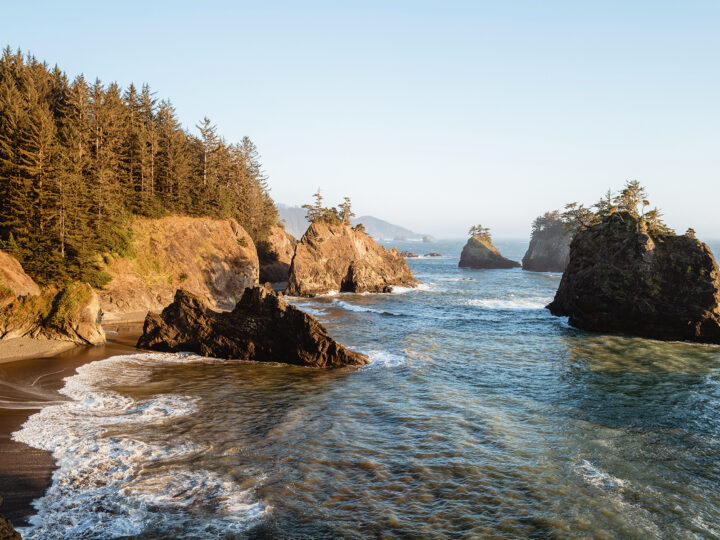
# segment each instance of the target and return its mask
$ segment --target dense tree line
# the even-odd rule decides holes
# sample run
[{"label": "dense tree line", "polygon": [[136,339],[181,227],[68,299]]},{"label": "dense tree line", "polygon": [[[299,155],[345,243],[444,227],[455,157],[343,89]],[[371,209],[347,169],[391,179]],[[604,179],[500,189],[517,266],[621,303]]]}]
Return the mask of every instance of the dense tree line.
[{"label": "dense tree line", "polygon": [[6,48],[0,59],[0,246],[17,256],[31,275],[44,284],[79,279],[100,287],[107,278],[101,271],[101,255],[106,252],[127,253],[132,235],[128,225],[133,215],[157,217],[172,213],[237,219],[255,240],[262,243],[278,214],[270,195],[255,145],[246,137],[238,144],[227,144],[207,117],[197,126],[198,136],[183,129],[169,100],[158,100],[146,84],[139,88],[133,85],[124,90],[114,83],[88,82],[82,75],[70,81],[58,67],[50,68],[36,59]]}]

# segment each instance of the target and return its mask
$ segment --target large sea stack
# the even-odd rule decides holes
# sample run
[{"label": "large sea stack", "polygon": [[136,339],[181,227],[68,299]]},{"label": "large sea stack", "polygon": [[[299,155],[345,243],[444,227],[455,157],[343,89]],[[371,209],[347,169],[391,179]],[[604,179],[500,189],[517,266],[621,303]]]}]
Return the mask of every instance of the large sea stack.
[{"label": "large sea stack", "polygon": [[308,297],[333,291],[362,292],[389,292],[393,286],[414,286],[416,282],[404,259],[395,248],[388,250],[378,244],[358,226],[354,229],[342,223],[315,222],[310,226],[296,247],[295,254],[291,265],[287,292],[291,295]]},{"label": "large sea stack", "polygon": [[467,242],[462,251],[459,263],[459,267],[463,267],[477,269],[508,269],[521,266],[519,262],[505,258],[493,244],[489,234],[474,234]]},{"label": "large sea stack", "polygon": [[570,244],[573,233],[561,219],[558,211],[547,213],[543,216],[538,217],[533,224],[533,228],[529,247],[522,260],[522,266],[523,270],[538,272],[563,272],[569,262]]},{"label": "large sea stack", "polygon": [[366,356],[349,350],[330,337],[323,325],[310,315],[287,303],[270,289],[262,286],[247,289],[235,308],[230,312],[216,312],[198,297],[184,290],[178,290],[172,303],[159,314],[148,314],[145,321],[143,334],[137,344],[138,348],[159,351],[177,352],[186,351],[210,357],[262,362],[274,362],[313,367],[328,368],[365,365],[369,362]]},{"label": "large sea stack", "polygon": [[548,307],[555,316],[569,316],[569,323],[578,328],[602,332],[618,332],[659,339],[720,343],[720,271],[708,246],[696,239],[692,233],[681,236],[662,229],[655,231],[649,228],[647,222],[626,212],[617,212],[602,218],[600,222],[576,232],[570,247],[570,258],[554,300]]}]

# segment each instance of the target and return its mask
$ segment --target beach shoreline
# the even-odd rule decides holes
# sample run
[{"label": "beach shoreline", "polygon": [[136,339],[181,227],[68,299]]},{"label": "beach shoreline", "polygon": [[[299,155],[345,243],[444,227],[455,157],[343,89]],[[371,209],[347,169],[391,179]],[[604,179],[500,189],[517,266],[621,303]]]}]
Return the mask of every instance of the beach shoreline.
[{"label": "beach shoreline", "polygon": [[[50,484],[55,465],[52,454],[12,440],[12,434],[20,429],[27,419],[43,407],[59,400],[68,399],[58,392],[64,386],[64,379],[74,374],[79,367],[88,363],[119,355],[132,354],[137,351],[135,345],[142,330],[141,324],[114,324],[107,327],[107,343],[96,347],[77,346],[71,343],[68,350],[63,342],[57,342],[60,346],[54,350],[41,343],[35,348],[37,354],[31,357],[24,355],[15,359],[9,354],[0,357],[0,494],[3,498],[0,514],[4,515],[16,526],[24,526],[34,511],[32,502],[43,495]],[[32,351],[32,344],[25,344],[24,352]]]}]

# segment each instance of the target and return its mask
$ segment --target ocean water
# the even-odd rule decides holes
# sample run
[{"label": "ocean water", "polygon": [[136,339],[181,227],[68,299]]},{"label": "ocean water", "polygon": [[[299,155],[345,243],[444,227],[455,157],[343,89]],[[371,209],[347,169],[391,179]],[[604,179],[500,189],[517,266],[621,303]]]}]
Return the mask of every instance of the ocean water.
[{"label": "ocean water", "polygon": [[[444,257],[408,260],[422,286],[385,295],[337,294],[291,301],[324,321],[332,335],[351,348],[368,353],[373,363],[361,369],[328,371],[212,360],[186,354],[133,354],[87,364],[65,382],[64,400],[45,407],[13,435],[16,439],[52,452],[59,465],[47,494],[35,503],[37,512],[23,532],[26,538],[278,538],[474,538],[720,538],[720,347],[584,333],[544,310],[559,284],[560,274],[456,268],[462,241],[399,245],[417,252],[440,251]],[[496,242],[505,255],[521,259],[526,242]]]}]

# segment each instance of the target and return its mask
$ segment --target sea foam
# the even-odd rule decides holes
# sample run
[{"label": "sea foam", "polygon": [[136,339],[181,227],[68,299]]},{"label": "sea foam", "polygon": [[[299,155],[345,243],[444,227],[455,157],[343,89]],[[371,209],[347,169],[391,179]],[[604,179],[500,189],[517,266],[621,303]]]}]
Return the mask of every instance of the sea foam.
[{"label": "sea foam", "polygon": [[[129,397],[104,388],[110,385],[131,385],[145,381],[153,366],[164,363],[193,362],[214,362],[209,359],[187,354],[138,354],[110,358],[81,366],[75,375],[68,378],[61,392],[69,397],[69,401],[49,406],[29,418],[19,431],[13,434],[13,439],[52,453],[58,467],[52,477],[52,484],[44,496],[33,503],[38,512],[30,518],[30,525],[20,530],[24,538],[112,538],[181,529],[190,537],[243,532],[251,522],[265,514],[265,510],[248,489],[242,489],[231,480],[211,471],[193,470],[175,463],[187,463],[188,459],[207,451],[203,444],[177,438],[169,445],[144,442],[121,434],[146,425],[158,429],[194,413],[197,407],[196,399],[189,396],[170,394],[157,395],[150,399],[136,401]],[[214,512],[206,517],[186,511],[190,507],[214,508]]]}]

